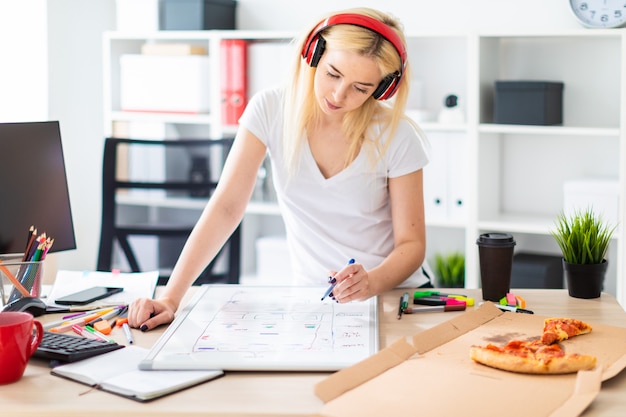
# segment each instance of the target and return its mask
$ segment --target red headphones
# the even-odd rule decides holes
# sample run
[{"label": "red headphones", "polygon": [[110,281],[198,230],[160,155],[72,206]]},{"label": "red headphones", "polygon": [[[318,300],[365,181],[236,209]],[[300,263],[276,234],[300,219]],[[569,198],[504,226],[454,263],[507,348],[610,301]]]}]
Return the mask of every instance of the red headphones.
[{"label": "red headphones", "polygon": [[365,15],[355,14],[338,14],[328,18],[320,23],[313,29],[304,45],[302,52],[302,58],[312,67],[316,67],[325,49],[325,41],[321,35],[322,31],[331,26],[341,24],[348,24],[363,27],[376,32],[387,40],[392,43],[401,59],[401,66],[400,70],[385,76],[372,95],[376,100],[385,100],[391,98],[396,92],[402,77],[406,64],[406,60],[407,56],[406,49],[401,39],[389,26],[378,20]]}]

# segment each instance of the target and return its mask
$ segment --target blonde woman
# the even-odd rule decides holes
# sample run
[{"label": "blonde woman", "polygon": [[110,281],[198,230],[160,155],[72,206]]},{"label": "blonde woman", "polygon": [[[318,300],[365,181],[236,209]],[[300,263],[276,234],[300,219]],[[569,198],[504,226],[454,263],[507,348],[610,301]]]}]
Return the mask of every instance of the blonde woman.
[{"label": "blonde woman", "polygon": [[273,181],[284,222],[292,262],[293,284],[326,286],[330,280],[336,283],[329,297],[340,303],[364,300],[399,286],[413,287],[428,286],[430,282],[421,269],[425,254],[425,233],[422,168],[428,163],[426,141],[420,130],[404,116],[410,80],[405,40],[400,23],[393,17],[372,9],[358,8],[331,14],[310,28],[299,41],[292,76],[286,85],[261,92],[252,98],[240,120],[240,127],[221,176],[218,188],[208,203],[184,248],[161,297],[155,300],[139,298],[129,308],[129,324],[144,331],[172,321],[185,292],[212,259],[242,219],[255,185],[258,170],[267,154],[271,159]]}]

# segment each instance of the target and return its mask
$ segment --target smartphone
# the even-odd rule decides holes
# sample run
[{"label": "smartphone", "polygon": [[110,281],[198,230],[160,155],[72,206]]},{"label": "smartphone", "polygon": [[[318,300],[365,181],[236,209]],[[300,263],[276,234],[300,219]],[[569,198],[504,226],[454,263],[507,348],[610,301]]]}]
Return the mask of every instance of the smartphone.
[{"label": "smartphone", "polygon": [[123,287],[108,287],[96,286],[67,295],[56,299],[54,302],[61,305],[82,305],[105,298],[109,296],[123,291]]}]

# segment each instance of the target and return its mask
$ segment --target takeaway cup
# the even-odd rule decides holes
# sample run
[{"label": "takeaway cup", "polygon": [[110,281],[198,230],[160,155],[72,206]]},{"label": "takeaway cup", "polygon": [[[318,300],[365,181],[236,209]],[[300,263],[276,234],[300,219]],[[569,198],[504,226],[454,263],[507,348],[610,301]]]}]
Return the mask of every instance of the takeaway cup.
[{"label": "takeaway cup", "polygon": [[41,343],[43,335],[43,328],[41,323],[35,320],[30,313],[22,312],[0,312],[0,384],[7,384],[18,381],[23,375],[28,361]]},{"label": "takeaway cup", "polygon": [[497,302],[507,294],[510,290],[510,286],[513,258],[514,247],[516,243],[512,235],[507,233],[486,233],[480,235],[476,242],[478,246],[482,293],[483,299],[486,300]]}]

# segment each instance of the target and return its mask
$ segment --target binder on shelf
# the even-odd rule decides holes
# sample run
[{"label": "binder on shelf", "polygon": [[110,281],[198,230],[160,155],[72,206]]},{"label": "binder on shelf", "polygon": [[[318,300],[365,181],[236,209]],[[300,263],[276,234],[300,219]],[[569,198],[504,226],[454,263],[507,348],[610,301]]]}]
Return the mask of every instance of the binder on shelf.
[{"label": "binder on shelf", "polygon": [[222,117],[222,123],[225,125],[236,125],[247,103],[247,41],[242,39],[226,39],[221,41],[221,73],[223,81],[221,87]]},{"label": "binder on shelf", "polygon": [[447,182],[448,198],[448,219],[454,221],[465,221],[467,218],[467,200],[468,157],[467,136],[462,133],[449,133],[447,139],[448,168],[447,173],[448,178]]},{"label": "binder on shelf", "polygon": [[468,176],[467,145],[467,137],[464,133],[446,132],[428,132],[428,136],[431,146],[430,161],[424,170],[424,195],[426,219],[431,222],[444,221],[464,221],[467,217],[467,180]]},{"label": "binder on shelf", "polygon": [[448,197],[447,184],[448,158],[447,153],[447,142],[445,133],[437,132],[429,132],[428,137],[431,147],[429,164],[424,168],[424,203],[425,213],[427,221],[443,221],[447,220],[447,199]]}]

